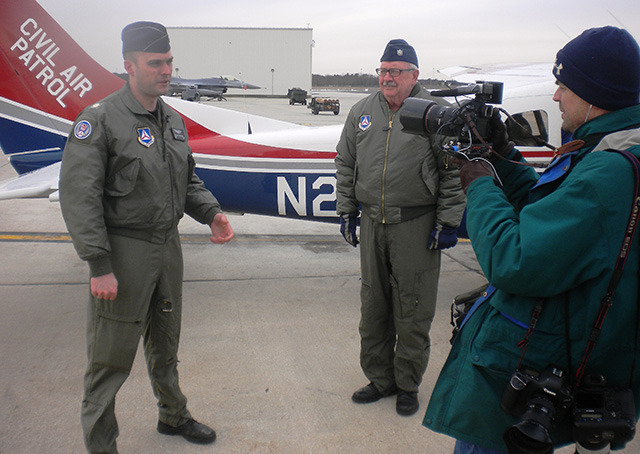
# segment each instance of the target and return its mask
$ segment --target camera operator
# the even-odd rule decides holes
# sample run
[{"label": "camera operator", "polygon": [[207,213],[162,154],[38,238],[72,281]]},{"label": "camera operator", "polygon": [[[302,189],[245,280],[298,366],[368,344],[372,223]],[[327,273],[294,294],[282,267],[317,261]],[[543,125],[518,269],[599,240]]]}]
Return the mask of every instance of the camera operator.
[{"label": "camera operator", "polygon": [[341,232],[349,244],[357,247],[356,224],[361,205],[361,319],[359,328],[361,337],[361,366],[370,383],[355,392],[351,398],[355,403],[367,404],[397,393],[396,412],[404,416],[414,415],[419,407],[417,392],[428,363],[430,348],[429,332],[435,309],[440,263],[440,250],[454,246],[457,241],[456,230],[464,210],[464,199],[456,167],[445,168],[444,156],[432,147],[429,138],[404,134],[400,125],[398,111],[408,96],[432,99],[417,81],[419,73],[416,51],[404,39],[394,39],[385,47],[378,70],[380,90],[355,104],[349,113],[337,149],[337,211],[341,218]]},{"label": "camera operator", "polygon": [[[436,384],[423,423],[428,428],[457,438],[455,453],[552,452],[554,446],[567,445],[576,439],[572,411],[564,412],[565,382],[575,390],[575,377],[613,275],[634,204],[634,170],[629,159],[617,152],[603,150],[626,150],[640,158],[640,49],[630,33],[609,26],[587,30],[558,51],[553,71],[558,87],[553,98],[562,112],[562,129],[579,141],[566,146],[540,177],[532,168],[496,158],[491,158],[503,187],[499,186],[490,165],[482,161],[461,162],[460,178],[467,197],[467,229],[480,264],[491,286],[464,322]],[[627,260],[595,346],[586,363],[585,375],[603,375],[608,388],[630,388],[634,395],[623,404],[636,403],[628,422],[635,424],[640,408],[640,365],[633,364],[640,353],[637,324],[639,316],[638,281],[640,250],[637,235],[627,250]],[[532,400],[525,404],[526,410],[548,418],[549,427],[541,429],[538,421],[524,421],[539,431],[550,429],[549,449],[521,434],[515,438],[532,442],[529,446],[512,447],[502,434],[527,417],[511,416],[500,408],[504,390],[513,385],[514,376],[540,389],[542,403]],[[513,161],[525,161],[505,135],[501,140],[494,140],[494,149]],[[577,447],[579,452],[608,452],[606,436],[598,451]],[[621,449],[627,440],[610,439],[612,449]],[[515,372],[520,363],[539,373]],[[505,127],[495,116],[494,127],[499,130]],[[606,420],[594,418],[594,424],[608,424]],[[534,309],[542,308],[536,324]]]}]

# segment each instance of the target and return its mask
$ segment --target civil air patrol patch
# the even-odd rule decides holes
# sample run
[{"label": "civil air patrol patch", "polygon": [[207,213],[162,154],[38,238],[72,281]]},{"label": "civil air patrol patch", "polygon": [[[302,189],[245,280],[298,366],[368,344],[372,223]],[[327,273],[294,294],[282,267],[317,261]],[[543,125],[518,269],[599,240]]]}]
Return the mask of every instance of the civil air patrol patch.
[{"label": "civil air patrol patch", "polygon": [[371,125],[371,116],[369,115],[364,115],[360,117],[359,126],[359,127],[362,131],[366,131]]},{"label": "civil air patrol patch", "polygon": [[151,135],[149,126],[144,128],[139,128],[137,129],[138,137],[138,141],[143,145],[148,148],[149,147],[155,142],[155,138]]},{"label": "civil air patrol patch", "polygon": [[92,131],[92,127],[90,123],[86,120],[81,120],[83,121],[78,122],[74,128],[74,135],[78,140],[83,140],[89,137]]}]

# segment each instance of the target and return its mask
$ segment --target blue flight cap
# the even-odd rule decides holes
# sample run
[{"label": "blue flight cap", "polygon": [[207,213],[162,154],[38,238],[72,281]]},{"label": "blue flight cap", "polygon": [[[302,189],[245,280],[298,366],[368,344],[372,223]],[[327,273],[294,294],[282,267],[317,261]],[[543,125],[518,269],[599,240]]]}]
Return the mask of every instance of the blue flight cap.
[{"label": "blue flight cap", "polygon": [[404,39],[393,39],[388,43],[380,60],[381,62],[402,61],[413,64],[418,68],[418,62],[417,55],[413,47],[408,44]]}]

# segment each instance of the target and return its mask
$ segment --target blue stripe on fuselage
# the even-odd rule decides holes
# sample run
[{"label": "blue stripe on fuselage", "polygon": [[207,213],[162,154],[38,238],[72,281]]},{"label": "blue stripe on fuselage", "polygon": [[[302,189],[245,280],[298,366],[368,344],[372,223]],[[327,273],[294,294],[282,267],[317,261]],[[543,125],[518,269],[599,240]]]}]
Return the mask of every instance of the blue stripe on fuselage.
[{"label": "blue stripe on fuselage", "polygon": [[32,126],[23,124],[16,121],[0,117],[0,146],[5,154],[11,154],[43,149],[58,148],[63,149],[66,142],[66,136],[59,133],[46,131]]},{"label": "blue stripe on fuselage", "polygon": [[62,150],[66,142],[66,136],[59,133],[47,131],[9,119],[0,117],[0,146],[5,154],[10,155],[10,161],[15,170],[20,174],[36,170],[61,160]]},{"label": "blue stripe on fuselage", "polygon": [[301,173],[247,172],[201,168],[197,168],[196,173],[219,201],[223,210],[310,220],[325,222],[338,222],[339,219],[335,213],[336,206],[335,193],[335,175],[327,173]]}]

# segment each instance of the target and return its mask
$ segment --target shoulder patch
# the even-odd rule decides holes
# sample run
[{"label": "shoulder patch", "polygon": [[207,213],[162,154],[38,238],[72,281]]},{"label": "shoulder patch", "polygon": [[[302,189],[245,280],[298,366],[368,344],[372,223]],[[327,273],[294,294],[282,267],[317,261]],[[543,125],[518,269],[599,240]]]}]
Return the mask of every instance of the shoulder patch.
[{"label": "shoulder patch", "polygon": [[369,115],[364,115],[360,117],[359,126],[359,127],[362,131],[366,131],[371,125],[371,116]]},{"label": "shoulder patch", "polygon": [[82,120],[75,125],[73,132],[75,137],[80,140],[84,140],[90,136],[92,132],[92,127],[88,120]]}]

